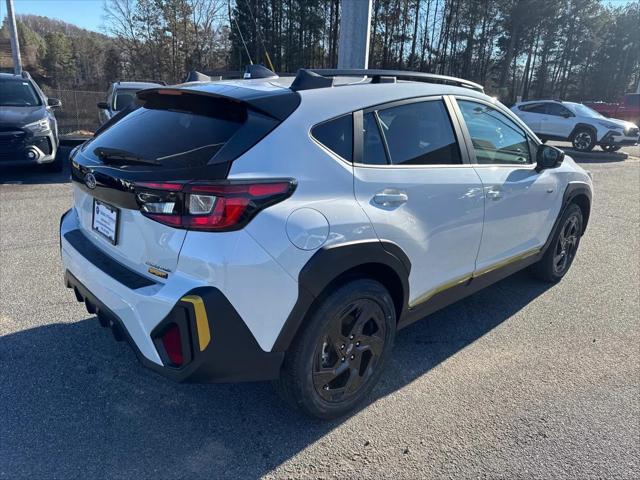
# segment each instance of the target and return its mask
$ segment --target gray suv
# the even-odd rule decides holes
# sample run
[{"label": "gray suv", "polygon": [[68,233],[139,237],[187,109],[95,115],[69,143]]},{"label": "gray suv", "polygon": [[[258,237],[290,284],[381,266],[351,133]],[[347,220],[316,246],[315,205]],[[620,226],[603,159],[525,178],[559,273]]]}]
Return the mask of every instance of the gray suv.
[{"label": "gray suv", "polygon": [[167,84],[163,82],[159,83],[153,82],[131,81],[118,81],[111,85],[107,92],[107,97],[105,102],[100,102],[97,104],[99,111],[99,120],[101,125],[105,123],[119,112],[125,109],[133,104],[135,100],[138,91],[150,88],[156,88]]},{"label": "gray suv", "polygon": [[62,105],[59,99],[48,98],[33,80],[26,71],[19,75],[0,73],[0,166],[43,165],[51,171],[60,171],[62,167],[62,160],[56,156],[59,143],[57,123],[53,111]]}]

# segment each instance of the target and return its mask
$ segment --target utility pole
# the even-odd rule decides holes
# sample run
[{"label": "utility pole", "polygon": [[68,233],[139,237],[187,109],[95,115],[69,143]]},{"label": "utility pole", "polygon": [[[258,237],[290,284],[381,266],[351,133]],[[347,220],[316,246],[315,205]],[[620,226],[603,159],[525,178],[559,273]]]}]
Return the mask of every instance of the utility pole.
[{"label": "utility pole", "polygon": [[338,68],[343,69],[364,69],[368,68],[368,62],[371,16],[372,4],[372,0],[343,0],[341,10],[339,28],[338,61]]},{"label": "utility pole", "polygon": [[21,75],[22,71],[22,67],[17,29],[13,5],[13,0],[7,0],[7,22],[9,27],[14,69],[14,73],[17,75]]}]

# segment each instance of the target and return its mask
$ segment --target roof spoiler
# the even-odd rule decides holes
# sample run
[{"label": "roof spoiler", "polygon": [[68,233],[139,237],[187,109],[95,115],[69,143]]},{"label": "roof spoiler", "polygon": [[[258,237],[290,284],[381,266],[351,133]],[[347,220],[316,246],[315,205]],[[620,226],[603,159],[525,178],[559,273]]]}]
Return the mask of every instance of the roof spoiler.
[{"label": "roof spoiler", "polygon": [[[290,88],[295,91],[308,89],[323,88],[333,86],[333,77],[343,76],[346,77],[370,77],[372,83],[391,83],[397,80],[408,80],[420,82],[442,84],[450,85],[467,88],[484,93],[484,89],[482,85],[460,78],[427,73],[395,70],[369,69],[300,69]],[[319,77],[324,80],[318,80]],[[330,83],[325,80],[331,80]]]}]

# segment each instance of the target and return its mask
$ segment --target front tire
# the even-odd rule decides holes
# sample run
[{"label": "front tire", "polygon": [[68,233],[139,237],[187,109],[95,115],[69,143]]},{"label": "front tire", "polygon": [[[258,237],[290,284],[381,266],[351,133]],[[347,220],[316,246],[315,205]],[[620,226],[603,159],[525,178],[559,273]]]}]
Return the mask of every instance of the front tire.
[{"label": "front tire", "polygon": [[538,279],[552,283],[556,283],[560,281],[568,271],[575,257],[580,241],[583,229],[583,216],[581,208],[576,204],[570,204],[564,213],[559,223],[559,227],[555,233],[553,238],[542,259],[531,267],[531,271]]},{"label": "front tire", "polygon": [[342,285],[328,295],[308,318],[303,330],[297,335],[286,355],[281,375],[276,386],[286,401],[311,416],[323,419],[330,419],[342,416],[355,408],[366,398],[380,378],[384,366],[390,355],[395,338],[396,316],[394,305],[389,292],[379,282],[369,279],[358,279]]},{"label": "front tire", "polygon": [[609,153],[612,153],[617,151],[620,150],[621,146],[609,145],[601,145],[602,150]]},{"label": "front tire", "polygon": [[576,131],[572,137],[572,144],[574,149],[581,152],[589,152],[595,147],[596,143],[596,137],[595,132],[590,129],[586,128],[581,128]]}]

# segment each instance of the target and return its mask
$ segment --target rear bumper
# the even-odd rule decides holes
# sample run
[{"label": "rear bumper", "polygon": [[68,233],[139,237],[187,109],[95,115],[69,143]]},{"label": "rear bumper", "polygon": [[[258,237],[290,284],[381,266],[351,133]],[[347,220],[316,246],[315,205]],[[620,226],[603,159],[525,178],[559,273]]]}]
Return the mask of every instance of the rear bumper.
[{"label": "rear bumper", "polygon": [[[61,218],[60,227],[61,256],[65,271],[65,284],[75,291],[77,299],[85,303],[89,312],[97,314],[101,324],[113,327],[115,335],[126,338],[143,364],[164,376],[176,381],[201,382],[258,381],[277,378],[284,356],[284,352],[269,352],[262,350],[246,324],[227,298],[219,289],[183,279],[168,283],[142,282],[138,273],[120,271],[124,267],[113,260],[104,263],[100,256],[72,238],[78,227],[77,215],[72,209]],[[164,351],[160,337],[171,323],[178,325],[183,341],[183,363],[181,367],[173,367]],[[185,297],[200,298],[205,309],[199,309]]]},{"label": "rear bumper", "polygon": [[[149,360],[140,350],[130,334],[124,322],[91,292],[71,272],[65,271],[65,286],[73,289],[78,300],[85,303],[89,312],[97,315],[101,325],[114,329],[115,338],[123,336],[128,342],[143,365],[172,380],[182,382],[227,382],[272,380],[278,377],[284,357],[283,352],[266,352],[262,351],[242,320],[224,295],[218,290],[212,287],[202,287],[189,292],[185,297],[198,297],[202,299],[206,313],[206,329],[202,325],[203,318],[197,318],[197,312],[193,305],[185,301],[179,301],[151,333],[151,337],[163,362],[159,364]],[[170,324],[178,324],[183,338],[185,365],[179,368],[170,366],[161,345],[160,336]],[[201,342],[206,332],[208,333],[209,342]]]}]

